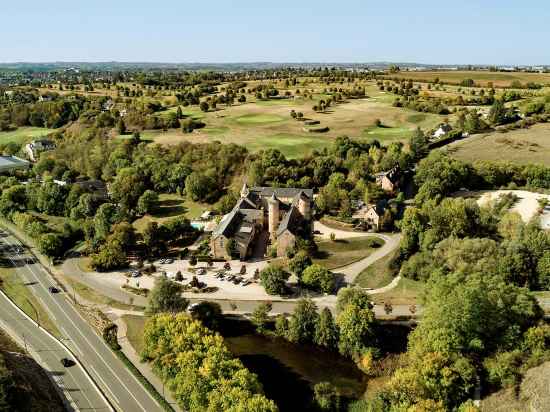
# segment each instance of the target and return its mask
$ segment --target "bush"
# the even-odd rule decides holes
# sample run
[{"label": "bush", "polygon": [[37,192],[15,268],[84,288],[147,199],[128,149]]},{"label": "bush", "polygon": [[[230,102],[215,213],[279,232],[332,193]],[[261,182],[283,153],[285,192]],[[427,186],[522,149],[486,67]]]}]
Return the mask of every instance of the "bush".
[{"label": "bush", "polygon": [[104,328],[103,331],[103,338],[105,341],[111,348],[112,349],[116,351],[121,349],[121,348],[118,342],[117,335],[118,328],[116,324],[110,324],[110,325]]}]

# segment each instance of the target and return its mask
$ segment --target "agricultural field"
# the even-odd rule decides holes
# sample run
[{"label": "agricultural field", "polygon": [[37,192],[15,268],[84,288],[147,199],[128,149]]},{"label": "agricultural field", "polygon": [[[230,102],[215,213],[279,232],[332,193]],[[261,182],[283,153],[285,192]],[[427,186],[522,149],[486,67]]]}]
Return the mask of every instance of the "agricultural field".
[{"label": "agricultural field", "polygon": [[496,132],[474,135],[466,139],[451,143],[445,149],[455,158],[466,161],[483,160],[505,160],[521,164],[534,163],[539,163],[550,166],[550,124],[537,124],[527,129],[520,129],[504,133]]},{"label": "agricultural field", "polygon": [[45,136],[53,131],[52,129],[36,127],[20,127],[15,130],[0,132],[0,144],[6,144],[12,142],[19,144],[25,144],[35,139]]},{"label": "agricultural field", "polygon": [[432,82],[437,78],[444,83],[457,84],[461,83],[464,79],[472,79],[477,85],[487,87],[488,83],[492,82],[495,87],[510,87],[513,81],[518,81],[522,83],[533,82],[545,85],[550,85],[550,73],[503,72],[475,71],[403,71],[396,73],[388,74],[385,78],[397,78],[410,79],[421,82]]}]

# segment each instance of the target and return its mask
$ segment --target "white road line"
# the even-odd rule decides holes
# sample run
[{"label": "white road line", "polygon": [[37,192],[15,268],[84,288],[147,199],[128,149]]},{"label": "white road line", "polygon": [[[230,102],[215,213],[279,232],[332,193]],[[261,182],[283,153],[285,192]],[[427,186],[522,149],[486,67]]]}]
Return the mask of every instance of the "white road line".
[{"label": "white road line", "polygon": [[[65,312],[57,300],[50,296],[53,303],[59,308],[62,313],[64,313],[68,321],[72,324],[75,329],[80,335],[87,343],[90,347],[96,354],[106,367],[112,374],[115,379],[118,380],[122,387],[125,388],[128,393],[140,408],[145,412],[148,412],[134,395],[131,390],[128,389],[124,383],[110,366],[102,357],[96,350],[94,346],[88,339],[81,331],[72,320]],[[45,287],[40,280],[39,276],[34,271],[32,265],[28,265],[29,270],[35,277],[36,281]],[[79,317],[80,316],[75,309],[71,307]],[[135,378],[138,383],[137,379],[134,375],[129,373],[131,376]],[[41,268],[38,270],[42,270]]]},{"label": "white road line", "polygon": [[100,374],[97,373],[97,372],[93,366],[90,366],[90,368],[107,389],[108,391],[114,399],[115,402],[119,408],[119,409],[123,410],[122,409],[120,406],[120,401],[112,391],[103,379]]}]

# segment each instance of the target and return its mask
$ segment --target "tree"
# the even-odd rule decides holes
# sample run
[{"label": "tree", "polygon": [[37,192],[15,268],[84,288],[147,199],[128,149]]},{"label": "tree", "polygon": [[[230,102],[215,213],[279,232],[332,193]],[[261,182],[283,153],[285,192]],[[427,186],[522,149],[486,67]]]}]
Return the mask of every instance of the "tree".
[{"label": "tree", "polygon": [[309,255],[304,251],[300,251],[289,261],[289,269],[300,279],[304,270],[312,264],[312,261]]},{"label": "tree", "polygon": [[252,313],[251,319],[252,323],[256,326],[256,328],[259,333],[263,333],[266,329],[269,322],[269,314],[272,309],[272,304],[269,302],[263,302],[255,308],[255,309]]},{"label": "tree", "polygon": [[206,112],[208,111],[210,107],[208,103],[209,102],[204,101],[200,103],[199,107],[201,111]]},{"label": "tree", "polygon": [[157,203],[158,201],[158,194],[154,191],[150,190],[146,190],[138,199],[137,207],[138,213],[143,215],[151,212]]},{"label": "tree", "polygon": [[301,281],[306,287],[326,293],[332,293],[336,286],[335,278],[334,274],[324,267],[318,264],[312,264],[303,271]]},{"label": "tree", "polygon": [[232,238],[231,238],[226,242],[225,247],[225,249],[228,256],[232,259],[237,257],[238,253],[238,246],[236,240]]},{"label": "tree", "polygon": [[185,311],[189,303],[190,302],[181,295],[181,286],[171,281],[165,277],[160,276],[155,280],[155,284],[151,291],[146,310],[146,314],[150,315],[165,312],[175,313]]},{"label": "tree", "polygon": [[207,201],[214,198],[217,192],[217,188],[216,181],[211,177],[206,175],[199,172],[193,172],[189,174],[185,180],[185,187],[187,195],[194,201]]},{"label": "tree", "polygon": [[331,311],[325,307],[321,312],[316,326],[314,340],[315,344],[330,349],[336,348],[338,341],[338,330],[334,321]]},{"label": "tree", "polygon": [[341,410],[341,400],[340,395],[337,391],[335,387],[328,382],[319,382],[314,387],[314,398],[316,403],[319,410],[325,412],[337,412]]},{"label": "tree", "polygon": [[286,282],[290,276],[288,272],[277,266],[270,265],[264,269],[260,273],[260,280],[261,284],[264,288],[268,294],[273,295],[280,294],[284,294],[287,290],[286,286]]},{"label": "tree", "polygon": [[507,111],[502,100],[496,98],[489,112],[488,119],[493,125],[498,125],[502,124],[506,122],[506,117]]},{"label": "tree", "polygon": [[374,328],[375,324],[375,317],[373,311],[369,308],[363,308],[354,303],[345,306],[345,308],[338,314],[336,322],[339,328],[340,335],[339,340],[338,347],[341,354],[347,356],[358,356],[368,347],[376,346],[376,337]]},{"label": "tree", "polygon": [[206,327],[211,330],[218,330],[222,319],[222,312],[221,307],[218,303],[206,301],[203,301],[193,307],[190,311],[191,315],[194,319],[198,320]]},{"label": "tree", "polygon": [[58,257],[63,253],[62,248],[63,244],[61,239],[60,239],[59,235],[52,233],[45,233],[39,237],[38,244],[38,248],[40,252],[47,256],[51,258]]},{"label": "tree", "polygon": [[133,210],[136,206],[138,200],[144,191],[144,179],[135,167],[126,167],[119,170],[110,187],[111,196],[113,200],[128,210]]},{"label": "tree", "polygon": [[300,299],[297,304],[291,317],[289,322],[288,335],[288,339],[293,342],[302,343],[309,343],[313,342],[319,315],[318,316],[316,304],[310,299]]},{"label": "tree", "polygon": [[125,134],[127,130],[124,120],[121,118],[120,118],[117,123],[117,130],[118,134],[123,135]]},{"label": "tree", "polygon": [[354,304],[361,308],[372,309],[372,305],[370,301],[368,293],[363,289],[359,287],[352,286],[348,287],[342,288],[338,291],[337,299],[336,310],[337,313],[341,313],[347,305]]},{"label": "tree", "polygon": [[195,266],[198,262],[197,258],[193,253],[189,259],[189,263],[191,266]]},{"label": "tree", "polygon": [[108,271],[128,266],[128,261],[121,242],[117,240],[111,235],[104,244],[100,246],[97,254],[92,255],[92,259],[91,264],[94,269],[100,271]]}]

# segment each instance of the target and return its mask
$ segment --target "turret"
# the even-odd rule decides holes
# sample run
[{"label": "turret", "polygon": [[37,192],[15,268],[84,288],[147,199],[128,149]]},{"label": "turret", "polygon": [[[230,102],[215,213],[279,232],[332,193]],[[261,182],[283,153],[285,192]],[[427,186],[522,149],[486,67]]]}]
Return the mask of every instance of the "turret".
[{"label": "turret", "polygon": [[279,200],[276,198],[274,192],[271,197],[267,199],[268,209],[268,229],[271,236],[274,236],[279,224]]},{"label": "turret", "polygon": [[303,193],[305,192],[301,192],[298,196],[298,209],[304,218],[304,219],[309,220],[311,219],[311,208],[310,206],[311,202],[309,198]]}]

